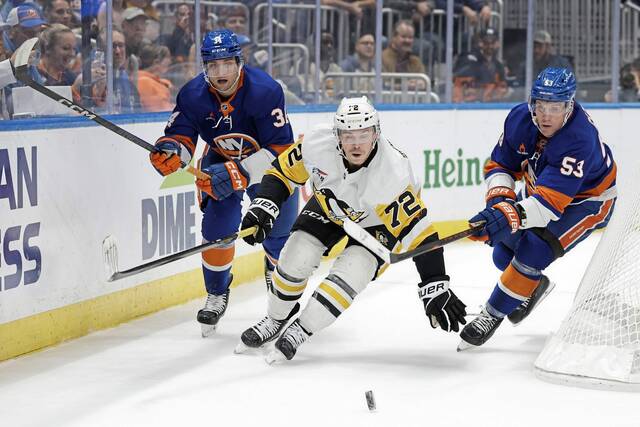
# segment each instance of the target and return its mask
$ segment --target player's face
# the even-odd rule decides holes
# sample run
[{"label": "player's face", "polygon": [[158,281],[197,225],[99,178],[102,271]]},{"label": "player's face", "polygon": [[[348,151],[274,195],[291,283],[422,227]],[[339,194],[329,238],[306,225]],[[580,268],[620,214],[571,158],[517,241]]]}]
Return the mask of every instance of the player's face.
[{"label": "player's face", "polygon": [[360,166],[367,160],[373,148],[375,140],[375,127],[370,127],[365,129],[340,131],[340,142],[347,161],[354,166]]},{"label": "player's face", "polygon": [[211,61],[206,64],[206,70],[209,80],[217,90],[223,92],[229,90],[235,82],[239,71],[239,66],[235,58],[227,58],[223,59]]},{"label": "player's face", "polygon": [[537,123],[541,133],[546,137],[549,138],[562,128],[566,114],[567,114],[568,103],[564,102],[553,102],[537,100],[536,99],[534,109]]}]

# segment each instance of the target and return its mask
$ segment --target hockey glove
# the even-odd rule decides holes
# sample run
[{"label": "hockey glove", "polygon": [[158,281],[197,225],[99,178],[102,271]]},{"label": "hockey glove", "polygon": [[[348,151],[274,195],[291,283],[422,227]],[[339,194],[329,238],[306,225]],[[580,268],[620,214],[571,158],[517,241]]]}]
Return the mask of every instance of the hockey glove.
[{"label": "hockey glove", "polygon": [[488,190],[485,197],[486,204],[486,208],[489,208],[500,202],[505,201],[516,202],[516,195],[515,191],[508,187],[502,186],[497,186],[499,187],[494,187]]},{"label": "hockey glove", "polygon": [[486,221],[484,228],[474,234],[472,240],[485,240],[488,245],[492,246],[506,239],[509,235],[518,231],[522,222],[522,211],[520,206],[509,200],[505,200],[480,212],[469,220],[470,223],[481,221]]},{"label": "hockey glove", "polygon": [[155,146],[158,151],[150,153],[150,159],[151,163],[154,167],[161,175],[165,176],[175,172],[181,168],[181,150],[182,148],[178,142],[167,138],[160,138]]},{"label": "hockey glove", "polygon": [[240,191],[246,189],[249,181],[249,173],[237,162],[232,160],[222,163],[215,163],[201,170],[211,178],[207,179],[197,179],[196,184],[199,189],[210,195],[217,200],[221,200],[227,198],[236,191]]},{"label": "hockey glove", "polygon": [[435,280],[427,283],[423,282],[419,283],[419,296],[422,300],[424,304],[426,314],[428,317],[431,325],[434,329],[439,326],[446,332],[454,331],[459,332],[459,324],[466,324],[465,315],[466,315],[465,304],[457,298],[453,291],[449,289],[449,281],[447,276],[443,276],[440,280]]},{"label": "hockey glove", "polygon": [[262,243],[269,234],[273,227],[275,221],[279,214],[279,209],[275,202],[268,199],[255,197],[253,200],[249,207],[249,208],[242,221],[241,228],[243,230],[255,226],[257,227],[257,231],[252,235],[244,237],[245,242],[251,245]]}]

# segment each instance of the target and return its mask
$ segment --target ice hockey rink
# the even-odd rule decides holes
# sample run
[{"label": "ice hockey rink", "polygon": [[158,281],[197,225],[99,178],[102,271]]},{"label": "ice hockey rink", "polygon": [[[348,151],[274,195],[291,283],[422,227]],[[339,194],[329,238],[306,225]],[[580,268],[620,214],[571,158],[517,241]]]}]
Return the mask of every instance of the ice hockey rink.
[{"label": "ice hockey rink", "polygon": [[[263,362],[264,351],[242,355],[232,353],[242,331],[264,315],[266,300],[263,284],[258,281],[235,288],[228,311],[214,338],[202,339],[194,317],[202,302],[194,301],[100,332],[0,364],[0,426],[229,426],[483,426],[502,425],[639,426],[638,395],[634,393],[573,388],[544,382],[535,377],[532,366],[548,335],[559,326],[600,236],[596,234],[546,271],[558,287],[521,326],[513,327],[505,321],[486,346],[457,353],[458,336],[431,329],[417,297],[417,274],[411,261],[395,265],[356,299],[352,307],[332,326],[313,336],[290,362],[272,367]],[[468,311],[475,312],[486,299],[497,276],[489,248],[478,243],[466,242],[447,246],[445,254],[454,290],[468,305]],[[370,412],[365,401],[365,391],[372,390],[378,407]],[[320,276],[316,275],[309,287],[316,287]]]}]

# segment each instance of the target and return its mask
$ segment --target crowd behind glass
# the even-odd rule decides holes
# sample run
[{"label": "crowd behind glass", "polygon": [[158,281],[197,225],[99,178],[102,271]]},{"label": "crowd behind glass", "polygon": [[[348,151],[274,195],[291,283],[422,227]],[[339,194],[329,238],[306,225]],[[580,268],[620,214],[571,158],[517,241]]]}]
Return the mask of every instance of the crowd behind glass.
[{"label": "crowd behind glass", "polygon": [[[4,0],[0,9],[2,21],[1,59],[7,59],[27,38],[40,38],[40,58],[31,71],[34,78],[45,86],[68,86],[74,101],[102,113],[158,112],[171,110],[179,87],[203,70],[197,62],[196,23],[201,36],[211,29],[227,28],[235,32],[243,49],[245,64],[268,71],[283,85],[288,106],[314,103],[338,103],[342,96],[375,95],[376,16],[381,16],[381,101],[389,103],[418,103],[445,102],[446,81],[452,82],[450,98],[455,103],[495,102],[519,102],[525,99],[526,77],[526,0],[453,0],[452,66],[446,64],[446,0],[382,0],[382,15],[376,15],[376,0],[321,0],[321,12],[316,14],[315,1],[272,1],[271,29],[268,24],[268,3],[255,0],[232,2],[202,0],[199,5],[200,15],[196,20],[194,3],[169,0],[112,0],[111,46],[107,46],[107,6],[104,0],[90,0],[81,5],[81,0]],[[570,20],[572,10],[562,9],[548,12],[537,10],[532,40],[533,76],[547,66],[572,67],[579,81],[578,99],[591,102],[608,102],[612,101],[610,49],[595,42],[581,43],[563,31],[563,19]],[[640,102],[640,58],[638,47],[640,8],[635,0],[622,1],[621,53],[617,96],[620,102]],[[578,0],[590,4],[591,21],[584,19],[584,26],[590,25],[595,41],[598,29],[611,33],[610,14],[603,11],[611,4],[611,0]],[[12,119],[15,83],[4,88],[1,99],[3,119]],[[106,67],[107,49],[112,49],[112,69]],[[113,88],[107,91],[107,73],[112,74]],[[320,49],[316,50],[316,28],[320,28]],[[108,91],[113,93],[113,105],[107,105]],[[600,26],[597,10],[601,5],[603,10]]]}]

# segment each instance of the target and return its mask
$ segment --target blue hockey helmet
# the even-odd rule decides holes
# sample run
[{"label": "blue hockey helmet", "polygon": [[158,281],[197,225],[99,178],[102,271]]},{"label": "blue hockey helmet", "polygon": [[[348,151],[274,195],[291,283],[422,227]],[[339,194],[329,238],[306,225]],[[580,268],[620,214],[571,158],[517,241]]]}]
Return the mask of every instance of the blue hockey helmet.
[{"label": "blue hockey helmet", "polygon": [[209,32],[204,37],[201,47],[201,56],[203,63],[219,59],[234,58],[242,59],[242,51],[237,39],[236,34],[227,29],[222,29]]},{"label": "blue hockey helmet", "polygon": [[576,92],[576,80],[573,72],[565,68],[559,68],[549,67],[540,72],[531,88],[530,101],[540,100],[554,102],[568,102],[573,100]]}]

